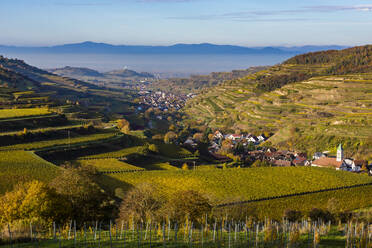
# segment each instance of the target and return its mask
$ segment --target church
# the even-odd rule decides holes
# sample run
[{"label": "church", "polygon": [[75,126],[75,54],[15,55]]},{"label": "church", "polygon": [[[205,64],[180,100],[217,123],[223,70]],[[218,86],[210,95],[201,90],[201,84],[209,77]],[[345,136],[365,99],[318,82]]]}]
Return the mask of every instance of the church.
[{"label": "church", "polygon": [[344,150],[342,146],[342,144],[340,144],[337,149],[337,156],[335,157],[326,156],[328,155],[323,153],[323,155],[321,156],[317,155],[317,159],[316,159],[312,162],[311,166],[318,167],[322,167],[333,168],[337,170],[342,170],[346,171],[359,172],[361,169],[363,162],[364,161],[359,161],[349,158],[344,159]]}]

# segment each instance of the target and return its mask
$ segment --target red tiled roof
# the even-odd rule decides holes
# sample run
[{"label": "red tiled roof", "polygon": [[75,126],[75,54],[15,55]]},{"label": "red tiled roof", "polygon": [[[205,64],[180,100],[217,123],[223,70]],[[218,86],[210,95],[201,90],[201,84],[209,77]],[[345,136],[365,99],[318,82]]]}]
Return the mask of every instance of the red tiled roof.
[{"label": "red tiled roof", "polygon": [[322,167],[327,167],[340,168],[342,164],[342,162],[336,161],[336,158],[330,157],[322,157],[312,162],[312,165]]}]

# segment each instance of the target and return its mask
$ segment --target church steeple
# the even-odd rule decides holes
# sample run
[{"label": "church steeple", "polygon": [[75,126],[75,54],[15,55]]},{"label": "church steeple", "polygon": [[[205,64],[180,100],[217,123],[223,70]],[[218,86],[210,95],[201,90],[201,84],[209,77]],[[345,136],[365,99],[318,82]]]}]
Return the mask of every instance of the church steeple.
[{"label": "church steeple", "polygon": [[342,144],[339,144],[338,148],[337,149],[337,157],[336,161],[341,162],[343,161],[344,157]]}]

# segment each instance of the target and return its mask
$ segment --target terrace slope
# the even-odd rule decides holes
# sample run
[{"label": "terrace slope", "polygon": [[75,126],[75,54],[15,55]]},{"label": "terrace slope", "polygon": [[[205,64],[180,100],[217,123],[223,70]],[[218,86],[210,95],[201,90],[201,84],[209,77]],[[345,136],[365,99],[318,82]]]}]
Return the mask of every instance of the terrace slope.
[{"label": "terrace slope", "polygon": [[256,73],[244,78],[225,82],[217,86],[204,91],[187,104],[185,111],[193,118],[204,122],[215,128],[233,131],[237,129],[255,133],[266,131],[276,134],[270,139],[271,144],[282,148],[306,151],[310,154],[317,150],[334,150],[337,143],[344,143],[347,154],[372,160],[372,46],[366,46],[337,51],[332,51],[313,53],[297,56],[284,63]]}]

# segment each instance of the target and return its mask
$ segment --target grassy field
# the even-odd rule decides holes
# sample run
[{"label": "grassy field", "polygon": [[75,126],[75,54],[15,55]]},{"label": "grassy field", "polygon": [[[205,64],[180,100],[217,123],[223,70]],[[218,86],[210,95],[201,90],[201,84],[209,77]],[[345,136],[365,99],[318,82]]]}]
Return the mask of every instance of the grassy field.
[{"label": "grassy field", "polygon": [[285,168],[274,167],[270,168],[234,169],[223,170],[219,169],[188,171],[177,170],[157,171],[149,171],[127,174],[117,174],[110,177],[102,177],[102,184],[114,191],[117,187],[126,190],[133,186],[146,182],[158,187],[163,194],[168,195],[180,190],[191,189],[197,190],[208,196],[215,203],[225,203],[246,200],[256,199],[318,190],[336,187],[346,186],[372,182],[372,178],[366,176],[360,175],[328,169],[324,169],[304,167],[291,167]]},{"label": "grassy field", "polygon": [[25,108],[21,109],[1,109],[0,112],[0,119],[5,119],[22,117],[37,116],[50,114],[51,112],[46,108]]},{"label": "grassy field", "polygon": [[56,166],[42,159],[31,152],[23,151],[0,151],[0,194],[12,189],[14,185],[25,181],[34,180],[38,180],[48,182],[54,178],[58,173],[60,169]]}]

